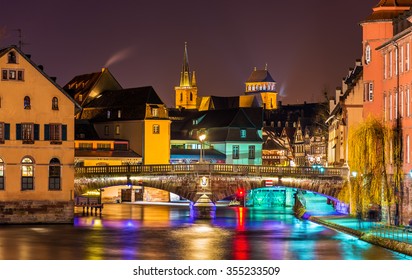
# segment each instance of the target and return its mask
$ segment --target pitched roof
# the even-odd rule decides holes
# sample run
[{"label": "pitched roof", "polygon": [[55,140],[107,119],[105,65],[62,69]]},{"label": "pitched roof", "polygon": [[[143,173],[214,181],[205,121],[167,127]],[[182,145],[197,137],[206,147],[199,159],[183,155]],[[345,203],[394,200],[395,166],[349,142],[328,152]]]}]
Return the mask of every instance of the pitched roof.
[{"label": "pitched roof", "polygon": [[84,94],[89,92],[93,87],[101,76],[103,72],[94,72],[96,73],[85,74],[76,76],[65,85],[64,88],[73,99],[77,94]]},{"label": "pitched roof", "polygon": [[80,109],[80,107],[78,103],[59,85],[49,76],[36,64],[32,61],[30,57],[23,53],[18,47],[14,46],[11,46],[6,48],[0,49],[0,57],[6,54],[10,51],[13,50],[19,53],[20,57],[21,56],[27,61],[40,73],[51,83],[66,96],[69,100],[73,102],[78,109]]},{"label": "pitched roof", "polygon": [[275,82],[273,78],[271,77],[270,73],[266,70],[257,70],[255,69],[249,77],[247,81],[247,83],[258,82]]},{"label": "pitched roof", "polygon": [[121,113],[121,120],[141,120],[145,118],[146,114],[146,105],[160,105],[164,106],[164,104],[153,88],[150,86],[126,89],[107,91],[103,92],[88,103],[84,105],[81,119],[92,119],[95,121],[107,120],[107,110],[115,112],[120,109]]},{"label": "pitched roof", "polygon": [[412,0],[381,0],[373,9],[373,13],[368,17],[367,17],[366,21],[372,21],[391,20],[393,19],[400,14],[408,10],[409,10],[412,5]]}]

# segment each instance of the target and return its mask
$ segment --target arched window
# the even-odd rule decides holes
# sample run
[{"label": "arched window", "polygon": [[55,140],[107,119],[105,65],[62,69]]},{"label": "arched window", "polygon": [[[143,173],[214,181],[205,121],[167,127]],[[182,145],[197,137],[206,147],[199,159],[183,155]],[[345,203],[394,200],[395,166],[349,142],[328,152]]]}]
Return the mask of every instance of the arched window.
[{"label": "arched window", "polygon": [[14,51],[12,51],[8,53],[8,63],[15,63],[17,62],[16,57],[16,55]]},{"label": "arched window", "polygon": [[58,104],[58,99],[57,97],[53,97],[52,102],[52,110],[57,110],[59,109]]},{"label": "arched window", "polygon": [[49,190],[61,190],[61,165],[59,159],[55,158],[53,158],[50,160],[49,167]]},{"label": "arched window", "polygon": [[4,162],[0,157],[0,190],[4,190],[5,189],[4,178]]},{"label": "arched window", "polygon": [[29,96],[25,96],[24,99],[24,109],[31,109],[31,103],[30,98]]},{"label": "arched window", "polygon": [[21,167],[21,189],[24,190],[33,190],[34,188],[34,161],[32,158],[28,157],[24,157],[21,162],[22,166]]},{"label": "arched window", "polygon": [[193,99],[193,94],[194,93],[190,92],[190,101],[194,100]]}]

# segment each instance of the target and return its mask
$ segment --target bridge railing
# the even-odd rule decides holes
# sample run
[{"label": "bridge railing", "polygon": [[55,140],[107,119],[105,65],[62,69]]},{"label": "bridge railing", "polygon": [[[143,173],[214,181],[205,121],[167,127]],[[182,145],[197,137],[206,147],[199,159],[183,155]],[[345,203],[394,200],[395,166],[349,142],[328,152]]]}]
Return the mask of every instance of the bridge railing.
[{"label": "bridge railing", "polygon": [[292,167],[264,166],[262,165],[245,165],[223,164],[164,164],[160,165],[132,165],[110,166],[101,166],[75,167],[75,172],[77,176],[113,175],[152,174],[165,174],[188,173],[202,173],[251,175],[260,176],[283,176],[288,175],[294,177],[347,177],[349,173],[348,168],[332,168]]}]

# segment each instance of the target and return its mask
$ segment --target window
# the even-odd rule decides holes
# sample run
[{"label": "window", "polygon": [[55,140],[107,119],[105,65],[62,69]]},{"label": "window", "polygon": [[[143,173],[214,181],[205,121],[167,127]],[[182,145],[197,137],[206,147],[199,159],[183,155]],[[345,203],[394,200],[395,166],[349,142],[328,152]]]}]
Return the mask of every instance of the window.
[{"label": "window", "polygon": [[248,158],[251,159],[255,159],[255,147],[256,146],[252,145],[250,146],[249,147]]},{"label": "window", "polygon": [[235,159],[239,159],[239,145],[234,145],[233,147],[232,154],[232,158]]},{"label": "window", "polygon": [[27,110],[31,109],[31,103],[30,98],[29,96],[25,96],[24,99],[24,109],[29,109]]},{"label": "window", "polygon": [[404,93],[405,92],[401,91],[400,102],[400,116],[403,117],[404,117]]},{"label": "window", "polygon": [[153,127],[153,134],[160,134],[160,126],[158,124],[154,124]]},{"label": "window", "polygon": [[4,174],[4,162],[0,157],[0,190],[4,190],[5,189]]},{"label": "window", "polygon": [[34,140],[38,140],[39,125],[31,123],[24,123],[20,124],[16,124],[16,140],[22,140],[24,145],[25,144],[33,144]]},{"label": "window", "polygon": [[79,149],[82,150],[92,150],[93,148],[93,147],[92,143],[79,143]]},{"label": "window", "polygon": [[399,65],[400,69],[399,68],[401,74],[404,71],[403,66],[402,60],[403,62],[404,60],[404,46],[401,46],[400,52],[400,56],[399,60],[400,58],[399,62],[400,61]]},{"label": "window", "polygon": [[373,101],[374,94],[373,93],[373,83],[365,83],[364,86],[364,101],[367,102]]},{"label": "window", "polygon": [[410,63],[410,45],[408,42],[406,45],[405,65],[405,71],[409,71]]},{"label": "window", "polygon": [[158,108],[152,108],[152,116],[154,117],[158,117]]},{"label": "window", "polygon": [[24,70],[8,69],[2,69],[1,76],[2,80],[14,80],[23,81],[24,79]]},{"label": "window", "polygon": [[387,97],[388,96],[384,95],[384,107],[383,105],[384,111],[384,121],[387,121],[387,111],[388,113],[387,106]]},{"label": "window", "polygon": [[406,162],[409,163],[410,163],[410,139],[409,135],[407,135],[406,144]]},{"label": "window", "polygon": [[110,119],[111,113],[108,109],[107,114],[107,119]]},{"label": "window", "polygon": [[59,108],[58,103],[58,99],[57,97],[53,97],[52,102],[52,110],[58,110]]},{"label": "window", "polygon": [[241,129],[240,132],[240,136],[242,139],[247,137],[247,133],[246,129]]},{"label": "window", "polygon": [[190,92],[190,101],[194,100],[193,99],[193,94],[194,93]]},{"label": "window", "polygon": [[105,125],[104,130],[104,135],[106,135],[106,136],[110,134],[109,126],[107,125]]},{"label": "window", "polygon": [[98,143],[97,146],[97,150],[111,150],[111,146],[110,143]]},{"label": "window", "polygon": [[60,161],[56,158],[54,158],[50,160],[49,167],[49,187],[48,185],[49,190],[61,190],[61,166]]},{"label": "window", "polygon": [[119,135],[120,133],[120,126],[118,125],[116,125],[115,131],[116,135]]},{"label": "window", "polygon": [[391,51],[389,54],[389,71],[388,78],[391,78],[392,77],[393,61],[393,55]]},{"label": "window", "polygon": [[183,93],[180,93],[180,102],[184,101],[183,100]]},{"label": "window", "polygon": [[7,140],[10,140],[10,124],[0,122],[0,144],[4,143],[6,139]]},{"label": "window", "polygon": [[406,90],[406,103],[407,109],[405,110],[407,110],[406,114],[407,112],[407,117],[410,117],[411,113],[410,115],[411,111],[410,113],[410,90],[408,87]]},{"label": "window", "polygon": [[121,110],[118,110],[118,116],[117,116],[120,120],[121,116]]},{"label": "window", "polygon": [[389,101],[389,120],[392,120],[393,118],[393,98],[392,94],[390,94]]},{"label": "window", "polygon": [[50,136],[49,140],[52,142],[60,142],[61,144],[62,139],[62,135],[61,131],[62,129],[62,125],[60,124],[50,124],[49,127],[49,136]]},{"label": "window", "polygon": [[368,64],[371,62],[371,48],[369,44],[367,44],[365,48],[365,63]]},{"label": "window", "polygon": [[9,70],[9,80],[15,80],[17,79],[16,70]]},{"label": "window", "polygon": [[21,167],[21,189],[24,190],[33,190],[34,188],[34,161],[29,157],[25,157],[21,162],[22,166]]},{"label": "window", "polygon": [[387,63],[387,55],[385,52],[384,57],[384,79],[387,79],[388,70]]},{"label": "window", "polygon": [[17,60],[16,55],[14,51],[12,51],[8,53],[8,63],[15,63],[13,64],[17,63]]},{"label": "window", "polygon": [[399,98],[398,94],[399,95],[397,91],[395,91],[395,109],[394,107],[395,111],[395,115],[394,118],[397,119],[398,119],[398,108]]},{"label": "window", "polygon": [[396,48],[395,51],[395,75],[398,75],[399,74],[398,70],[400,69],[398,69],[399,59],[398,48]]}]

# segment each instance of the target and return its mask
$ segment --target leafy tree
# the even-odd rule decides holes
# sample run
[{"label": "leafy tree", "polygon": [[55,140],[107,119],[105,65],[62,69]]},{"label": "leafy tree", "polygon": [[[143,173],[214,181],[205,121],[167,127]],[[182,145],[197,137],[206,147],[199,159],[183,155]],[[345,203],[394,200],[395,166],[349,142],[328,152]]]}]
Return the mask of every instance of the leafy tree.
[{"label": "leafy tree", "polygon": [[376,119],[370,118],[349,132],[349,157],[348,161],[351,173],[350,180],[344,187],[338,198],[351,204],[351,213],[352,215],[355,211],[365,213],[371,204],[375,204],[384,207],[388,207],[394,200],[394,193],[389,183],[386,167],[390,161],[391,139],[393,139],[393,130]]}]

